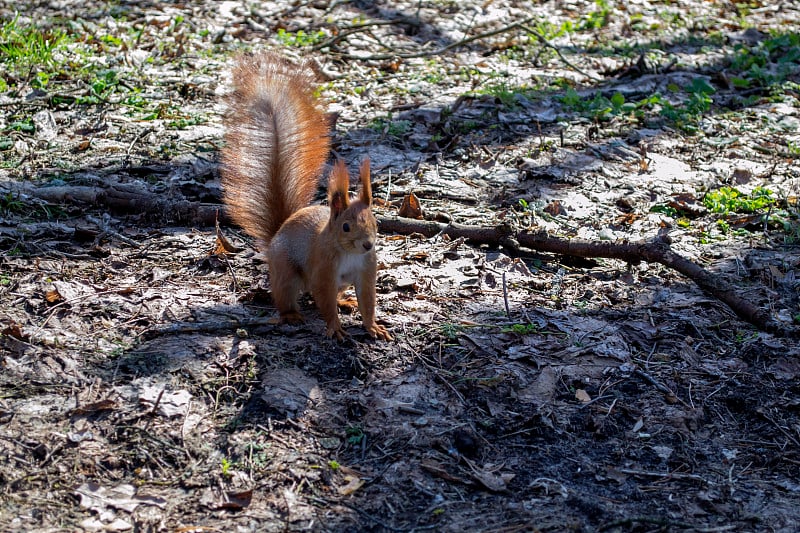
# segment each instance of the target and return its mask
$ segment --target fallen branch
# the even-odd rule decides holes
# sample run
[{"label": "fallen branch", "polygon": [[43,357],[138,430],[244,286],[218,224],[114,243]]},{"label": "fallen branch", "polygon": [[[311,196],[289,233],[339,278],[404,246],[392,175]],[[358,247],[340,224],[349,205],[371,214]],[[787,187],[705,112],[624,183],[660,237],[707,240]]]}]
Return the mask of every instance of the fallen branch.
[{"label": "fallen branch", "polygon": [[611,258],[634,264],[644,261],[658,263],[677,271],[695,282],[700,288],[727,305],[737,316],[762,330],[786,336],[797,336],[798,332],[779,323],[772,318],[767,310],[751,302],[739,295],[735,287],[720,276],[709,271],[672,250],[668,238],[663,237],[650,241],[630,243],[597,242],[558,238],[545,233],[515,232],[509,226],[485,227],[465,226],[453,223],[447,224],[394,217],[378,217],[380,232],[408,234],[418,233],[427,237],[443,234],[453,238],[463,238],[474,244],[507,245],[513,248],[517,244],[536,251],[583,258]]},{"label": "fallen branch", "polygon": [[211,321],[203,322],[176,322],[161,326],[156,326],[143,332],[144,338],[150,338],[158,336],[169,335],[201,333],[206,333],[218,331],[233,330],[241,328],[268,327],[266,326],[276,327],[276,322],[274,317],[254,317],[248,318]]},{"label": "fallen branch", "polygon": [[[618,243],[585,241],[555,237],[542,232],[515,231],[509,224],[491,227],[451,224],[397,217],[378,216],[379,228],[382,233],[420,234],[428,238],[442,234],[454,238],[463,238],[473,244],[485,244],[515,249],[521,246],[535,251],[575,257],[617,259],[633,264],[643,261],[658,263],[677,271],[692,280],[703,290],[725,304],[738,316],[761,330],[791,337],[800,336],[800,330],[781,324],[772,318],[768,310],[740,296],[735,287],[720,276],[709,271],[672,250],[668,238],[662,237],[651,241]],[[218,211],[221,220],[227,221],[222,205],[200,203],[153,193],[139,186],[117,183],[110,186],[81,186],[37,187],[31,183],[1,182],[0,193],[8,192],[25,195],[53,203],[71,202],[96,206],[104,206],[117,213],[134,213],[142,217],[168,219],[172,222],[180,222],[205,226],[214,226]]]},{"label": "fallen branch", "polygon": [[74,204],[95,207],[103,206],[116,214],[136,214],[147,218],[207,226],[214,225],[217,211],[223,210],[220,205],[195,202],[163,194],[155,193],[136,183],[111,183],[100,186],[63,185],[59,186],[37,186],[30,182],[0,181],[0,194],[10,194],[23,200],[28,197],[52,204]]}]

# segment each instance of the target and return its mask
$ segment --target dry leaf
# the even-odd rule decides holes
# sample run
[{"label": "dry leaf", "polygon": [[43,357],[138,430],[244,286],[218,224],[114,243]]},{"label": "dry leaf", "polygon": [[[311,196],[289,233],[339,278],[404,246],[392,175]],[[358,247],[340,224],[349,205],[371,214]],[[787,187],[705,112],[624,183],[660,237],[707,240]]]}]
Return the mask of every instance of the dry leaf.
[{"label": "dry leaf", "polygon": [[72,415],[82,415],[89,414],[101,411],[116,409],[117,405],[115,401],[109,399],[105,399],[75,408],[69,413]]},{"label": "dry leaf", "polygon": [[358,309],[358,302],[356,297],[352,296],[349,296],[345,298],[341,298],[337,300],[337,304],[340,310],[351,313]]},{"label": "dry leaf", "polygon": [[402,204],[398,212],[399,216],[407,218],[418,219],[423,219],[423,212],[419,201],[415,194],[412,192],[404,197]]},{"label": "dry leaf", "polygon": [[88,532],[93,532],[95,531],[109,533],[107,532],[126,531],[133,529],[133,525],[126,521],[119,518],[116,518],[108,524],[99,519],[94,517],[90,517],[80,522],[82,530]]},{"label": "dry leaf", "polygon": [[229,492],[225,493],[224,500],[219,503],[219,509],[237,510],[241,510],[249,506],[252,499],[252,489],[239,492]]},{"label": "dry leaf", "polygon": [[482,468],[476,467],[473,462],[462,456],[463,461],[470,467],[474,479],[486,488],[492,491],[497,492],[507,490],[507,485],[515,476],[515,474],[509,473],[497,473],[501,468],[493,465],[486,465]]},{"label": "dry leaf", "polygon": [[553,216],[564,215],[568,214],[566,208],[562,205],[560,201],[554,200],[544,207],[543,210]]},{"label": "dry leaf", "polygon": [[53,289],[47,293],[46,297],[51,303],[60,299],[66,300],[70,302],[81,301],[92,295],[97,294],[94,289],[86,285],[76,282],[52,281]]},{"label": "dry leaf", "polygon": [[483,486],[492,491],[497,492],[507,490],[507,483],[511,481],[515,476],[514,474],[496,474],[485,471],[477,471],[472,473],[476,480],[480,482]]},{"label": "dry leaf", "polygon": [[362,487],[365,482],[361,479],[357,477],[351,476],[345,476],[345,481],[347,481],[347,484],[338,488],[339,494],[345,496],[352,494]]},{"label": "dry leaf", "polygon": [[417,251],[415,252],[402,255],[404,260],[408,260],[425,261],[428,259],[429,255],[427,252],[421,251]]},{"label": "dry leaf", "polygon": [[291,417],[297,416],[323,397],[317,379],[298,368],[281,368],[267,373],[262,383],[262,399],[269,408]]},{"label": "dry leaf", "polygon": [[45,299],[50,303],[54,303],[62,299],[62,298],[60,294],[57,289],[53,289],[48,291],[45,293]]},{"label": "dry leaf", "polygon": [[168,417],[180,416],[185,414],[187,406],[192,397],[190,393],[186,390],[181,390],[173,392],[168,392],[161,387],[157,386],[150,386],[143,389],[139,397],[139,402],[145,405],[157,406],[158,414]]},{"label": "dry leaf", "polygon": [[224,235],[221,231],[218,220],[216,223],[216,239],[214,251],[210,255],[232,254],[240,252],[243,248],[234,246]]},{"label": "dry leaf", "polygon": [[420,467],[433,474],[447,481],[458,482],[467,485],[473,485],[474,483],[467,479],[459,477],[448,472],[442,464],[433,460],[425,460],[420,463]]},{"label": "dry leaf", "polygon": [[15,338],[19,340],[26,341],[29,339],[29,336],[23,333],[19,324],[12,322],[5,328],[0,332],[1,334],[6,336]]},{"label": "dry leaf", "polygon": [[139,496],[135,487],[129,484],[122,484],[115,487],[108,488],[92,482],[87,482],[75,488],[75,492],[79,496],[81,507],[90,509],[100,514],[111,508],[122,510],[131,513],[140,505],[155,505],[163,509],[166,505],[166,500],[158,497],[148,496]]}]

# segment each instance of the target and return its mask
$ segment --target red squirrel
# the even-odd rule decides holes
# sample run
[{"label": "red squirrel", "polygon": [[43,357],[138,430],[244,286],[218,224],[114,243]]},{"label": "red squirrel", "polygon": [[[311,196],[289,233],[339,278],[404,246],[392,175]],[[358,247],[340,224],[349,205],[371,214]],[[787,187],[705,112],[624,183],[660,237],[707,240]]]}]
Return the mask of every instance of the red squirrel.
[{"label": "red squirrel", "polygon": [[330,151],[330,122],[314,95],[317,79],[307,63],[296,65],[277,54],[264,52],[240,57],[233,68],[233,90],[229,97],[225,128],[225,145],[222,151],[222,176],[223,198],[232,220],[265,246],[272,294],[281,322],[298,323],[304,321],[297,304],[300,291],[310,291],[326,324],[326,336],[342,340],[346,334],[338,315],[338,296],[348,285],[354,285],[364,328],[374,338],[393,340],[386,328],[376,322],[376,252],[377,222],[371,210],[372,200],[369,160],[365,159],[360,168],[361,189],[357,199],[351,199],[348,191],[349,175],[343,160],[336,161],[329,178],[328,207],[311,204]]}]

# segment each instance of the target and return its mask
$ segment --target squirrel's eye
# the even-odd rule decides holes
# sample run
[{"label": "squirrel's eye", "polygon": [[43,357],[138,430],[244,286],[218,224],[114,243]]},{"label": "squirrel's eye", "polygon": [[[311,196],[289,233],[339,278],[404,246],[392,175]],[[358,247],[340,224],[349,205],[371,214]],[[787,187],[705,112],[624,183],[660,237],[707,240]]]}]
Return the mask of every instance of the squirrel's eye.
[{"label": "squirrel's eye", "polygon": [[348,232],[350,231],[350,227],[348,223],[344,223],[342,227],[342,228],[344,232]]}]

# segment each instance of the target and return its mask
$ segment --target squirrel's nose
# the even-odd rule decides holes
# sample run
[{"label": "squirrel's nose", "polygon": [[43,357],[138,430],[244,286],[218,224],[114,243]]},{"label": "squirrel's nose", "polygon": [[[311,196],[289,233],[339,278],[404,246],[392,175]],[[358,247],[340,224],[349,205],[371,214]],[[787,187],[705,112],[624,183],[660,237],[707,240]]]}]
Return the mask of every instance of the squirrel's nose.
[{"label": "squirrel's nose", "polygon": [[364,250],[367,251],[371,250],[373,245],[370,241],[365,241],[362,246],[363,246]]}]

